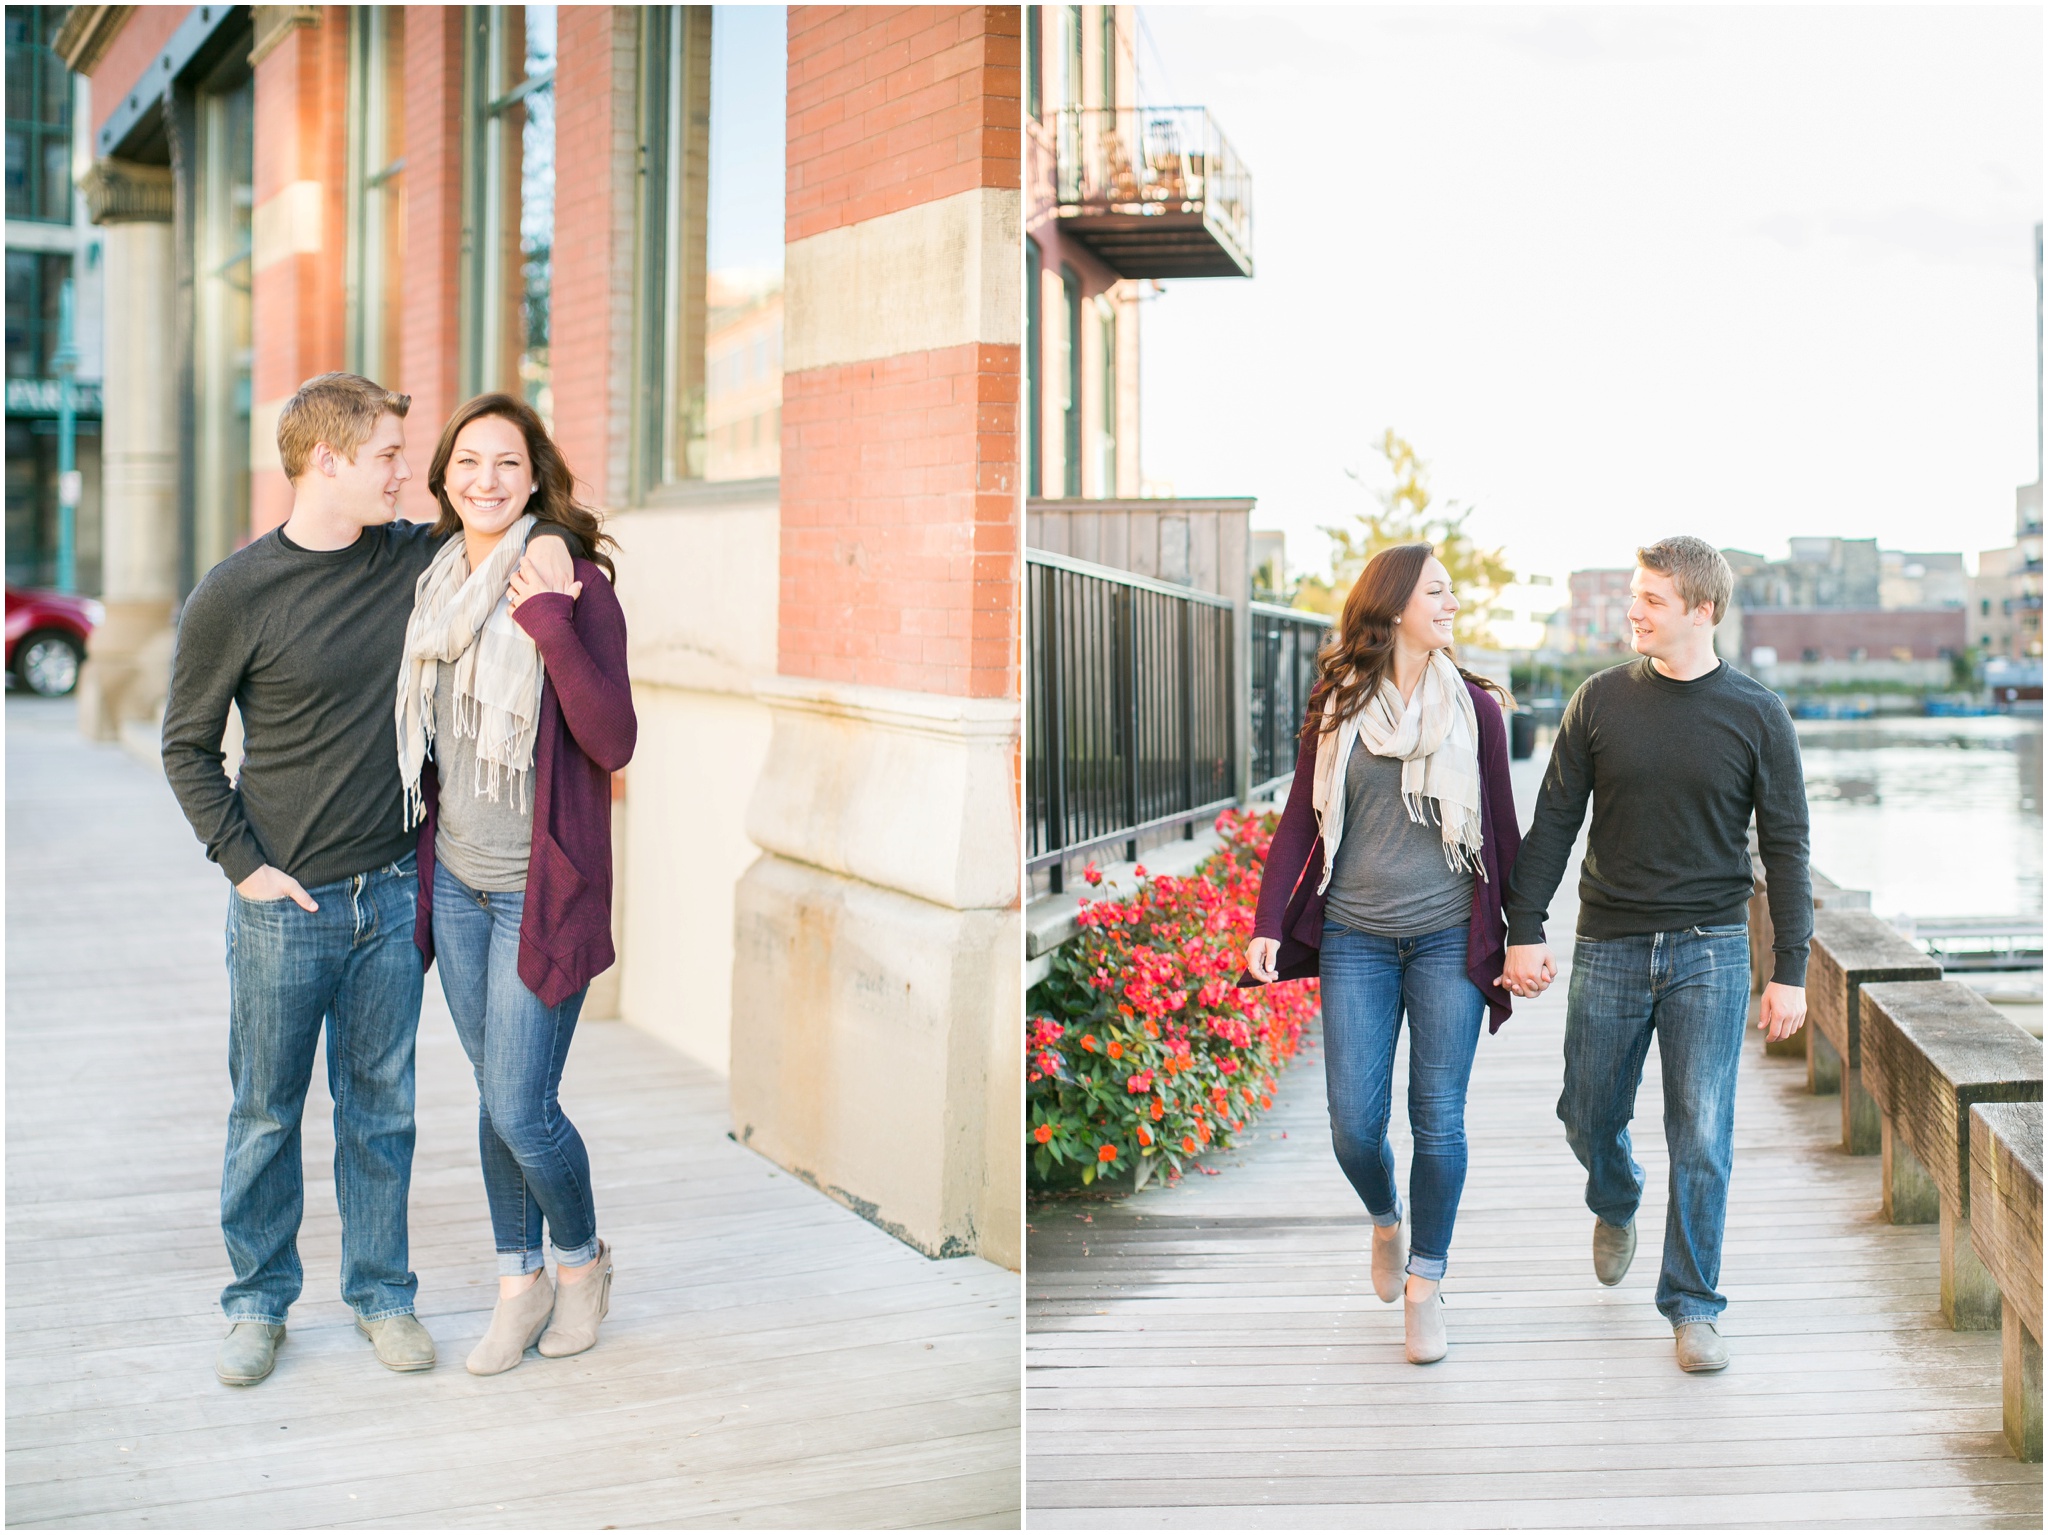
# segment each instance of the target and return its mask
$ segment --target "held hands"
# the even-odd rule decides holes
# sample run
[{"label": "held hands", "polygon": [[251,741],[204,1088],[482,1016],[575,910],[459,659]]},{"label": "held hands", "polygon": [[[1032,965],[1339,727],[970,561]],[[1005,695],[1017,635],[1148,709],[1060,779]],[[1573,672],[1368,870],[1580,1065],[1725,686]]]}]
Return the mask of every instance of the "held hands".
[{"label": "held hands", "polygon": [[509,606],[514,613],[529,596],[544,592],[563,593],[574,599],[580,596],[582,583],[574,579],[573,566],[562,540],[550,537],[531,541],[509,581]]},{"label": "held hands", "polygon": [[276,901],[288,898],[310,913],[320,909],[297,880],[275,867],[264,864],[246,879],[235,886],[238,893],[252,902]]},{"label": "held hands", "polygon": [[1776,1043],[1792,1036],[1803,1024],[1807,1009],[1805,988],[1772,982],[1767,984],[1762,997],[1757,1028],[1766,1032],[1767,1042]]},{"label": "held hands", "polygon": [[1531,1000],[1540,995],[1556,976],[1556,967],[1547,943],[1507,947],[1503,973],[1495,982],[1516,996]]},{"label": "held hands", "polygon": [[1248,946],[1245,956],[1247,968],[1254,978],[1266,984],[1278,980],[1276,964],[1279,945],[1278,940],[1270,938],[1255,938]]}]

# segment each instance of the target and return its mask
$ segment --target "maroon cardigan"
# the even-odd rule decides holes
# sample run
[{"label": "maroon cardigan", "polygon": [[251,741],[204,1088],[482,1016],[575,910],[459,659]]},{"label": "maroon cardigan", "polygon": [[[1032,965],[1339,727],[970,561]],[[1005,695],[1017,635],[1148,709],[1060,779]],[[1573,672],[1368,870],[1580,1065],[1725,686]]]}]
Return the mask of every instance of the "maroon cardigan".
[{"label": "maroon cardigan", "polygon": [[[1508,878],[1521,841],[1511,790],[1506,733],[1502,713],[1494,695],[1467,681],[1477,720],[1481,794],[1483,879],[1475,879],[1468,935],[1467,974],[1489,1003],[1491,1033],[1511,1015],[1512,997],[1496,982],[1504,966],[1506,929],[1504,908]],[[1323,863],[1322,841],[1311,801],[1318,735],[1311,733],[1301,747],[1291,792],[1264,866],[1253,936],[1280,940],[1276,969],[1282,981],[1317,976],[1326,897],[1318,891]],[[1317,718],[1323,705],[1321,687],[1309,699],[1308,718]]]},{"label": "maroon cardigan", "polygon": [[[627,670],[626,630],[622,610],[609,580],[591,562],[577,558],[573,569],[583,594],[540,593],[521,603],[513,617],[535,642],[546,667],[535,750],[533,838],[519,942],[518,974],[523,983],[550,1008],[562,1004],[615,961],[611,931],[611,775],[630,761],[638,733]],[[419,893],[414,937],[426,967],[433,963],[432,901],[438,778],[430,761],[421,778],[426,812],[418,845]]]}]

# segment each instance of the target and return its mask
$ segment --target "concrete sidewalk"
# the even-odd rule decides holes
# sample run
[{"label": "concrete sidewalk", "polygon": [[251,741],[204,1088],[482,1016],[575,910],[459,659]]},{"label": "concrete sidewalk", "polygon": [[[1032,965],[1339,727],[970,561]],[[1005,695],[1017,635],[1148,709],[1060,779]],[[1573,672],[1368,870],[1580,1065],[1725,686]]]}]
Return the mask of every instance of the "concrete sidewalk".
[{"label": "concrete sidewalk", "polygon": [[595,1351],[478,1380],[461,1363],[488,1321],[496,1271],[475,1146],[475,1089],[432,975],[419,1040],[419,1135],[412,1196],[412,1262],[421,1279],[419,1312],[440,1345],[438,1369],[407,1377],[380,1369],[337,1294],[338,1230],[331,1185],[331,1110],[319,1065],[305,1120],[308,1199],[301,1246],[308,1282],[273,1377],[253,1389],[222,1388],[211,1375],[227,1267],[216,1218],[226,1108],[225,884],[189,831],[163,780],[118,750],[81,741],[70,704],[22,697],[7,701],[7,1518],[10,1525],[174,1528],[358,1525],[496,1527],[1017,1525],[1019,1521],[1019,1277],[978,1259],[929,1261],[729,1140],[724,1081],[626,1025],[583,1026],[561,1094],[591,1148],[602,1228],[619,1255],[611,1315]]}]

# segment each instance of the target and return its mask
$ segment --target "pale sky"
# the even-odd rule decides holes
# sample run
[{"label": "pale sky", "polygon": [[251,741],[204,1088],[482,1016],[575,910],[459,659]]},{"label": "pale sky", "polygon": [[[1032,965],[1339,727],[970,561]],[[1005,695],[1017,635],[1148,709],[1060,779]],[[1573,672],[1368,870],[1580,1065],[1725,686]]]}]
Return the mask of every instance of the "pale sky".
[{"label": "pale sky", "polygon": [[1254,176],[1256,278],[1174,282],[1143,310],[1144,473],[1182,495],[1256,494],[1255,526],[1285,529],[1293,569],[1322,568],[1328,544],[1316,530],[1365,504],[1343,470],[1377,466],[1368,444],[1393,425],[1430,461],[1436,494],[1477,505],[1470,527],[1529,573],[1628,563],[1634,545],[1679,530],[1782,558],[1788,535],[1876,536],[1885,548],[1981,550],[2011,543],[2015,487],[2036,477],[2033,225],[2041,216],[2043,32],[2039,8],[1145,7],[1140,87],[1147,102],[1209,106]]}]

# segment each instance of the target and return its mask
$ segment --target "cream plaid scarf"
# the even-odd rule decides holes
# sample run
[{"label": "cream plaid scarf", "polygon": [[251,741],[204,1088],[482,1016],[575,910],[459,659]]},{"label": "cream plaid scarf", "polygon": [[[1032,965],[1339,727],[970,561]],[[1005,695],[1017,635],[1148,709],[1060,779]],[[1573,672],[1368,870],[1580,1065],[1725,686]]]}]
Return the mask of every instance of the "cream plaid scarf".
[{"label": "cream plaid scarf", "polygon": [[[508,587],[535,519],[530,513],[514,524],[479,568],[469,570],[465,536],[458,533],[441,548],[418,580],[397,687],[396,716],[400,767],[406,800],[406,826],[418,824],[424,817],[421,778],[424,761],[441,726],[477,740],[475,794],[497,800],[503,782],[509,784],[521,809],[526,805],[527,779],[532,767],[544,671],[537,647],[511,616]],[[433,713],[440,665],[452,665],[453,721],[436,721]]]},{"label": "cream plaid scarf", "polygon": [[[1440,824],[1447,865],[1484,876],[1476,713],[1464,682],[1455,665],[1441,650],[1432,652],[1413,699],[1404,706],[1391,677],[1383,680],[1377,693],[1351,717],[1319,736],[1312,799],[1327,856],[1322,884],[1327,887],[1343,832],[1345,777],[1343,769],[1353,745],[1360,739],[1375,755],[1402,759],[1401,791],[1404,806],[1412,822]],[[1325,723],[1332,719],[1336,694],[1334,689],[1324,703]]]}]

